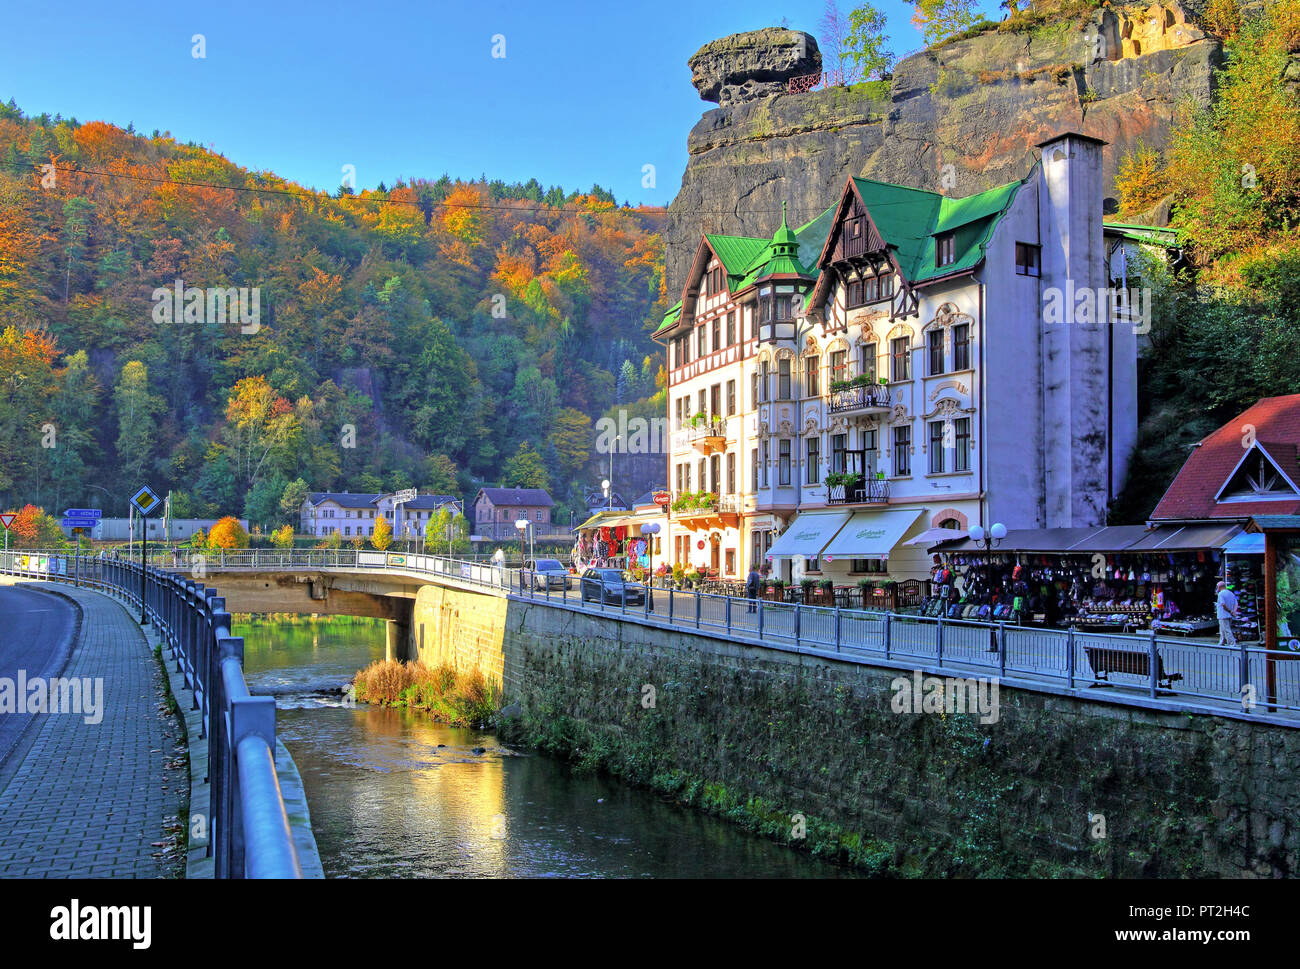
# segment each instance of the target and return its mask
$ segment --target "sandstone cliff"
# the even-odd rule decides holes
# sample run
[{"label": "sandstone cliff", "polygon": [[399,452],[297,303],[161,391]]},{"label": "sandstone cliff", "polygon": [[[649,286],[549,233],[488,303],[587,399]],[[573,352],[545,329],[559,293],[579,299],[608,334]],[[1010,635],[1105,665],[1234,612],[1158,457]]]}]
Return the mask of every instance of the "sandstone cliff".
[{"label": "sandstone cliff", "polygon": [[1063,130],[1076,130],[1106,140],[1104,180],[1110,187],[1120,158],[1140,142],[1160,148],[1166,143],[1178,100],[1187,96],[1206,103],[1221,56],[1221,45],[1195,27],[1177,5],[1159,4],[1144,8],[1100,9],[1083,21],[1050,23],[1022,33],[991,31],[904,58],[890,81],[828,87],[804,93],[785,93],[788,78],[818,71],[821,59],[814,39],[802,32],[771,29],[736,35],[706,45],[690,59],[693,81],[704,99],[720,103],[697,123],[688,138],[689,160],[679,193],[669,207],[666,230],[668,285],[675,296],[702,231],[769,236],[779,221],[782,200],[789,203],[791,225],[806,222],[831,203],[849,175],[871,177],[963,196],[1024,176],[1036,157],[1035,143]]}]

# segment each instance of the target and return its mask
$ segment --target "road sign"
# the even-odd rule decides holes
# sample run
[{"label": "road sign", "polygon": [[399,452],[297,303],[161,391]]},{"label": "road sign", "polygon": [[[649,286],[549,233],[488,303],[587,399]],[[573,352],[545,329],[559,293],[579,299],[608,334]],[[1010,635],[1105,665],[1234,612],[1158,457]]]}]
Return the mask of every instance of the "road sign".
[{"label": "road sign", "polygon": [[98,509],[84,509],[74,508],[65,510],[64,515],[70,518],[83,518],[98,519],[102,517],[102,510]]},{"label": "road sign", "polygon": [[160,501],[160,498],[146,486],[139,489],[131,498],[131,503],[143,516],[148,516],[151,511],[156,508]]},{"label": "road sign", "polygon": [[8,513],[6,514],[0,514],[0,524],[2,524],[6,531],[10,528],[13,522],[16,518],[16,513]]},{"label": "road sign", "polygon": [[66,517],[62,519],[62,526],[66,528],[81,528],[92,529],[98,526],[99,522],[97,520],[78,517],[74,518],[70,517]]},{"label": "road sign", "polygon": [[418,495],[417,489],[412,488],[398,491],[394,494],[394,503],[405,503],[414,500]]}]

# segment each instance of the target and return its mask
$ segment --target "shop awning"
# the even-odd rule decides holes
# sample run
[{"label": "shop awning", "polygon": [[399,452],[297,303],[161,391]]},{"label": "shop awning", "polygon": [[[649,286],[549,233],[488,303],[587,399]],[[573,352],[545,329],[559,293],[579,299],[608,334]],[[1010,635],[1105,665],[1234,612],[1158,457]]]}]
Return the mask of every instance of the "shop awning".
[{"label": "shop awning", "polygon": [[607,511],[603,511],[597,513],[584,522],[577,525],[573,530],[583,530],[595,527],[609,527],[620,523],[622,517],[619,513]]},{"label": "shop awning", "polygon": [[770,558],[781,558],[797,556],[811,557],[820,555],[825,547],[850,518],[850,512],[811,512],[799,514],[786,530],[777,538],[767,553]]},{"label": "shop awning", "polygon": [[920,511],[857,512],[826,547],[823,554],[837,558],[885,558],[921,515]]},{"label": "shop awning", "polygon": [[1251,533],[1243,532],[1230,540],[1223,548],[1224,553],[1230,555],[1264,555],[1266,551],[1265,544],[1265,535],[1261,533]]},{"label": "shop awning", "polygon": [[923,546],[928,547],[951,541],[955,542],[968,537],[968,531],[944,528],[931,528],[910,539],[903,543],[904,546]]},{"label": "shop awning", "polygon": [[1207,524],[1186,526],[1162,525],[1147,533],[1145,537],[1123,550],[1131,553],[1187,551],[1205,549],[1220,549],[1244,530],[1241,524]]},{"label": "shop awning", "polygon": [[1149,533],[1144,525],[1130,525],[1128,526],[1109,526],[1092,529],[1089,534],[1083,537],[1065,550],[1071,553],[1088,552],[1101,552],[1112,553],[1126,551],[1136,542],[1143,540]]}]

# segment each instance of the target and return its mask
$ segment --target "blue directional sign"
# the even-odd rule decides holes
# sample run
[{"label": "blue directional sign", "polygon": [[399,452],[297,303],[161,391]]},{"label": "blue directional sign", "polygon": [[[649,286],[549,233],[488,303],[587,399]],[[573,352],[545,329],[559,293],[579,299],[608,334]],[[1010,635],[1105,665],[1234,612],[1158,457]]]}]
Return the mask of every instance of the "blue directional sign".
[{"label": "blue directional sign", "polygon": [[84,518],[68,518],[66,517],[62,519],[62,526],[66,528],[77,528],[94,529],[99,523],[97,520]]},{"label": "blue directional sign", "polygon": [[65,510],[64,515],[69,518],[81,518],[100,519],[102,516],[102,510],[98,509],[87,509],[73,508]]}]

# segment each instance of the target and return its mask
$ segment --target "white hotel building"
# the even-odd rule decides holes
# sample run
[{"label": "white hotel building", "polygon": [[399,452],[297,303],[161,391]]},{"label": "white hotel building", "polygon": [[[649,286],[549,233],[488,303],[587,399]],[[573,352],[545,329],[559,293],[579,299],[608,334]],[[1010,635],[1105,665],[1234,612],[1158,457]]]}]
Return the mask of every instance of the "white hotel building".
[{"label": "white hotel building", "polygon": [[[710,568],[739,579],[755,561],[790,581],[807,574],[850,585],[862,576],[880,579],[928,578],[934,531],[1003,522],[1008,528],[1062,528],[1103,524],[1108,503],[1121,486],[1136,435],[1136,327],[1101,298],[1095,313],[1073,312],[1075,298],[1104,295],[1112,286],[1110,256],[1132,235],[1102,225],[1102,141],[1070,132],[1040,144],[1041,156],[1024,179],[964,198],[850,177],[839,199],[809,223],[791,231],[783,221],[772,239],[703,235],[681,297],[655,334],[668,350],[670,447],[667,470],[674,501],[665,547],[671,562]],[[1065,304],[1064,322],[1043,310]]]}]

